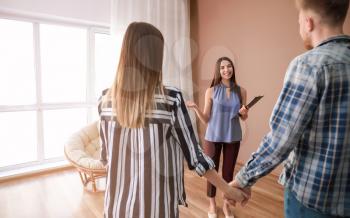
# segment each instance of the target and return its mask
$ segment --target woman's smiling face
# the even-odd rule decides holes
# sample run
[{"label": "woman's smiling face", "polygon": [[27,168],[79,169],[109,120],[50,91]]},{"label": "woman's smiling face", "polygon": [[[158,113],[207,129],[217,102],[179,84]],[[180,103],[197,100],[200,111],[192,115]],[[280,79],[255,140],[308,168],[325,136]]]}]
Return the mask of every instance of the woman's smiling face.
[{"label": "woman's smiling face", "polygon": [[222,60],[220,64],[220,74],[223,80],[224,79],[228,80],[232,77],[233,73],[233,67],[230,62],[226,60]]}]

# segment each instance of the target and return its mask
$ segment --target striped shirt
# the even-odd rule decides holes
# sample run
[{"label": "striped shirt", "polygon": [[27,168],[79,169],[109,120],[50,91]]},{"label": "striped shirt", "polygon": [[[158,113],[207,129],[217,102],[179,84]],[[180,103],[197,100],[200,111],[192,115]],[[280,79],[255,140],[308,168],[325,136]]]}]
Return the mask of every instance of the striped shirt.
[{"label": "striped shirt", "polygon": [[236,177],[242,187],[253,185],[257,179],[267,174],[289,156],[284,168],[285,187],[290,189],[297,199],[305,206],[316,210],[322,213],[338,216],[350,216],[350,37],[343,35],[330,38],[313,49],[294,59],[288,68],[282,91],[274,108],[270,121],[271,130],[263,139],[258,149]]},{"label": "striped shirt", "polygon": [[155,96],[155,109],[146,113],[145,128],[122,128],[118,123],[111,107],[111,102],[104,104],[99,103],[100,125],[100,137],[102,142],[101,161],[108,166],[107,182],[104,205],[104,211],[105,217],[126,218],[158,218],[179,217],[178,204],[187,205],[184,184],[183,158],[185,158],[190,169],[195,169],[199,175],[203,175],[206,171],[215,167],[211,159],[204,154],[196,139],[192,125],[181,92],[175,88],[165,87],[163,96],[157,89]]}]

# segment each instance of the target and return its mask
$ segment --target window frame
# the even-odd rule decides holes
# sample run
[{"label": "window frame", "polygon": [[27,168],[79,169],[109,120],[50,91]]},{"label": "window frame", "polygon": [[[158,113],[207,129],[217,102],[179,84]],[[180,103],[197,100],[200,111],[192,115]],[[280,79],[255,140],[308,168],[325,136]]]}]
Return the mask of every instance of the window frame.
[{"label": "window frame", "polygon": [[[20,170],[24,168],[29,168],[29,172],[31,172],[30,168],[35,168],[41,165],[58,163],[63,161],[66,163],[64,155],[60,157],[47,159],[44,158],[44,131],[43,127],[44,123],[43,116],[44,111],[49,110],[64,109],[83,108],[87,108],[87,123],[92,122],[93,114],[96,109],[97,102],[95,99],[95,87],[94,82],[96,77],[94,64],[95,60],[95,34],[98,33],[110,35],[110,27],[105,24],[75,19],[59,17],[50,15],[28,13],[10,10],[0,10],[0,19],[6,19],[16,21],[27,22],[33,24],[33,39],[34,61],[35,84],[36,90],[36,104],[26,105],[0,105],[0,113],[12,112],[31,111],[36,112],[37,143],[36,147],[37,151],[37,160],[33,161],[0,167],[0,179],[2,174],[11,171]],[[41,86],[42,82],[41,78],[42,74],[41,70],[40,41],[39,25],[44,24],[64,26],[78,28],[82,28],[86,30],[87,34],[86,75],[86,98],[84,102],[56,103],[43,103]]]}]

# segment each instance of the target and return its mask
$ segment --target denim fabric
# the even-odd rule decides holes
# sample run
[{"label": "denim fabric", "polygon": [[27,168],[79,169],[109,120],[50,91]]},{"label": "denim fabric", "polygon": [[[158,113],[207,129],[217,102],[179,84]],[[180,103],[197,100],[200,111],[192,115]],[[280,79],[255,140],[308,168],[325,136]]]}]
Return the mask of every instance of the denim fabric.
[{"label": "denim fabric", "polygon": [[337,216],[334,216],[323,214],[313,209],[308,208],[302,204],[297,200],[292,192],[287,188],[285,188],[284,195],[284,208],[285,218],[337,218]]}]

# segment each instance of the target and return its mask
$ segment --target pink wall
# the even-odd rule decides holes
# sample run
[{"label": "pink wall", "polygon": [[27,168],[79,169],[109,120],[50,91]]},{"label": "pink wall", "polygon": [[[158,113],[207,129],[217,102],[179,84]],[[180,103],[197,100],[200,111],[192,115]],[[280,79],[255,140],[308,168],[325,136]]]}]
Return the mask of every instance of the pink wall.
[{"label": "pink wall", "polygon": [[[292,59],[304,51],[298,32],[298,16],[294,6],[294,1],[267,0],[263,1],[239,0],[191,0],[191,37],[194,41],[192,46],[193,64],[193,76],[195,100],[203,109],[204,101],[204,94],[212,79],[214,66],[216,59],[221,56],[228,56],[234,59],[236,70],[236,76],[239,84],[247,89],[249,100],[258,95],[265,96],[250,112],[248,121],[243,126],[245,134],[238,159],[243,164],[257,148],[262,138],[269,130],[268,122],[271,112],[281,90],[286,69]],[[344,30],[346,34],[350,34],[350,15],[348,14]],[[199,124],[199,135],[202,140],[204,136],[205,125]],[[273,174],[279,173],[280,167]]]}]

